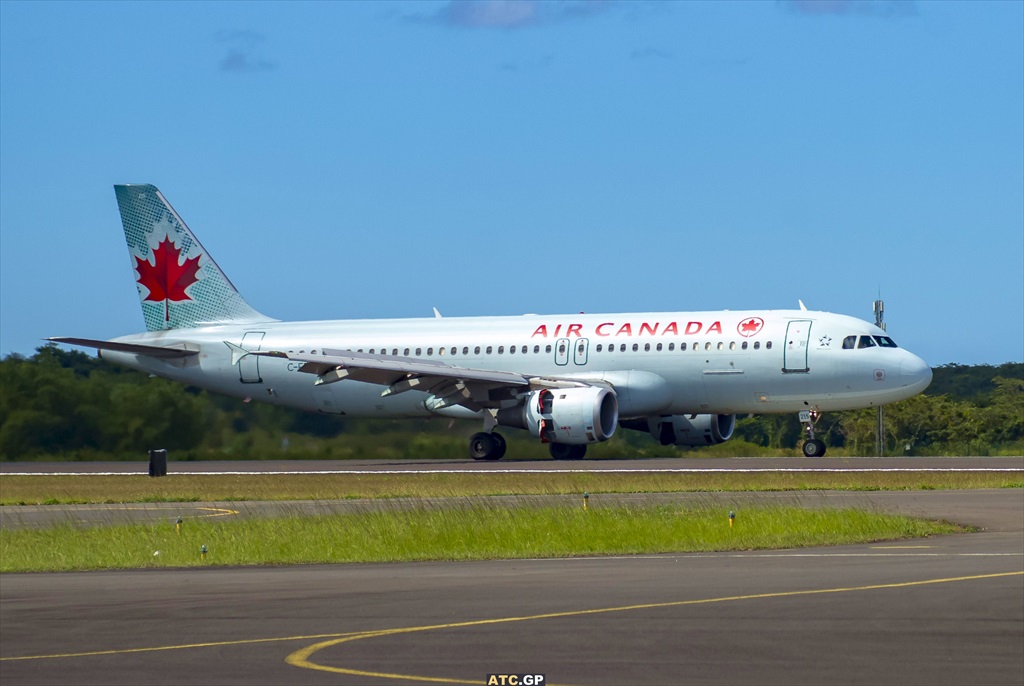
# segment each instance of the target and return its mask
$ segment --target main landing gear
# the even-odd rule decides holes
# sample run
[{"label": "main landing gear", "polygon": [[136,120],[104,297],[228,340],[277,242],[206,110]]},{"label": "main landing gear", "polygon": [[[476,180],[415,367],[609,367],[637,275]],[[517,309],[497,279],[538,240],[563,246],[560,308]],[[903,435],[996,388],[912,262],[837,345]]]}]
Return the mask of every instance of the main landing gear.
[{"label": "main landing gear", "polygon": [[501,459],[505,454],[507,449],[507,445],[503,436],[495,432],[480,432],[475,434],[470,438],[469,445],[469,453],[471,458],[475,460],[480,460],[495,461]]},{"label": "main landing gear", "polygon": [[576,460],[583,459],[586,453],[587,445],[573,445],[558,443],[549,443],[549,451],[553,459],[558,460]]},{"label": "main landing gear", "polygon": [[807,437],[803,444],[803,454],[807,457],[823,457],[826,451],[826,447],[824,441],[815,438],[815,425],[820,417],[820,413],[815,410],[805,411],[800,412],[799,417],[800,421],[804,423]]},{"label": "main landing gear", "polygon": [[[505,455],[507,448],[506,441],[502,435],[495,432],[480,432],[473,434],[469,442],[469,455],[473,460],[494,461],[499,460]],[[587,445],[573,445],[558,443],[549,443],[549,451],[553,459],[560,460],[579,460],[584,458],[587,450]]]}]

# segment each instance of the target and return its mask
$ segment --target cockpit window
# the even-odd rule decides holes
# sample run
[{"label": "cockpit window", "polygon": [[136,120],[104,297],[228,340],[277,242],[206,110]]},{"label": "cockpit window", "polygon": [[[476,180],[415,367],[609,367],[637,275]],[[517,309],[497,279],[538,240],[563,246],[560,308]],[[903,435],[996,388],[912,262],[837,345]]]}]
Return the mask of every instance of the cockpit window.
[{"label": "cockpit window", "polygon": [[874,336],[874,339],[878,344],[881,347],[898,348],[897,344],[891,338],[887,336]]},{"label": "cockpit window", "polygon": [[856,342],[857,336],[852,335],[846,337],[843,341],[842,345],[842,349],[852,349],[856,348]]},{"label": "cockpit window", "polygon": [[875,347],[876,345],[874,341],[871,336],[865,336],[867,335],[859,337],[858,348],[864,348]]}]

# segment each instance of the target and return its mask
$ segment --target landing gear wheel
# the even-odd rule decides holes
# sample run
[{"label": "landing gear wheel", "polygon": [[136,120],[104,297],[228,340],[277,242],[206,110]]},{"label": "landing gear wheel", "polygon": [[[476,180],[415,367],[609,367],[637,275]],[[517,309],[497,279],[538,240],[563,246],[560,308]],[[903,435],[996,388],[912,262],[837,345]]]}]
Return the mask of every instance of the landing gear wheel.
[{"label": "landing gear wheel", "polygon": [[805,457],[820,457],[824,456],[826,449],[824,441],[815,438],[815,426],[821,415],[818,410],[804,410],[799,413],[799,421],[804,424],[806,436],[802,449]]},{"label": "landing gear wheel", "polygon": [[551,443],[549,446],[549,451],[553,459],[558,460],[576,460],[583,459],[586,453],[587,445],[573,445],[557,443]]},{"label": "landing gear wheel", "polygon": [[502,435],[492,431],[491,436],[494,440],[496,444],[495,451],[489,459],[492,460],[500,460],[506,454],[507,446],[506,440]]},{"label": "landing gear wheel", "polygon": [[803,443],[803,452],[806,457],[821,457],[825,455],[826,449],[825,443],[819,439],[809,439]]},{"label": "landing gear wheel", "polygon": [[485,460],[492,461],[500,459],[504,456],[507,448],[506,441],[500,434],[480,432],[475,434],[470,438],[469,445],[469,453],[471,458],[475,460]]}]

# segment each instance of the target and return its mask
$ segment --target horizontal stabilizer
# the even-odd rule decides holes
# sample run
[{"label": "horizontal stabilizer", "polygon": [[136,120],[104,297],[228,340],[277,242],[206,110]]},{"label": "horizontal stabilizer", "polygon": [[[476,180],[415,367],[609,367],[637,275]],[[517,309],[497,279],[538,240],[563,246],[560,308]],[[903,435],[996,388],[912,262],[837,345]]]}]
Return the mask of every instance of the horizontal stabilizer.
[{"label": "horizontal stabilizer", "polygon": [[158,346],[139,344],[134,344],[111,341],[66,337],[51,337],[46,339],[53,342],[61,343],[112,351],[129,353],[162,359],[184,358],[198,354],[199,350],[192,350],[181,347],[185,344],[177,344],[173,346]]}]

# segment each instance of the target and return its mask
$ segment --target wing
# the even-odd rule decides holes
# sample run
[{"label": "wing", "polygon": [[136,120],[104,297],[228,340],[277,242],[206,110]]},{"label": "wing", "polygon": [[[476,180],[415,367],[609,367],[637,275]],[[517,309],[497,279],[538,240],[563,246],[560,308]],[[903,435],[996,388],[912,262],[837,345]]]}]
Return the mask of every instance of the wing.
[{"label": "wing", "polygon": [[[286,359],[303,364],[298,371],[316,375],[315,385],[326,384],[348,379],[386,386],[380,396],[385,397],[412,390],[428,393],[431,397],[425,403],[427,408],[434,411],[457,405],[476,411],[499,407],[523,392],[548,388],[582,387],[595,384],[574,379],[534,376],[511,372],[456,367],[439,360],[427,360],[399,356],[377,355],[347,351],[325,349],[319,355],[278,351],[259,351],[233,355],[234,364],[245,354]],[[235,352],[233,345],[225,342]]]}]

